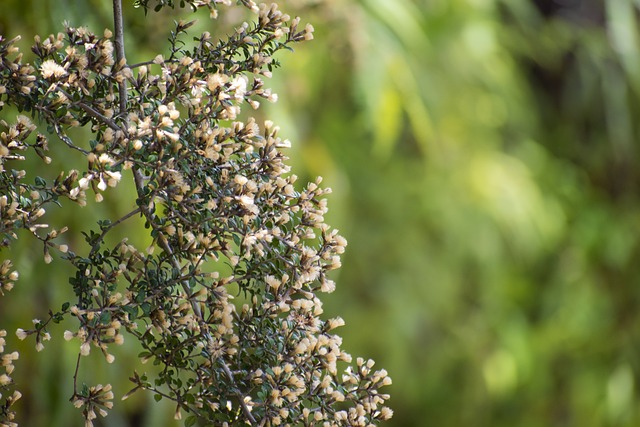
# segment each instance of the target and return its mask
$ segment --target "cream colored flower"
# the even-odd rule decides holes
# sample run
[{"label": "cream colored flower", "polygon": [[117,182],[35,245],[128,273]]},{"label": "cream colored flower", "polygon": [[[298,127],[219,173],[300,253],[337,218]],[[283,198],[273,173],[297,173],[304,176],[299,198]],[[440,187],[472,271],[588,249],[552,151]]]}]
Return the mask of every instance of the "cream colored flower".
[{"label": "cream colored flower", "polygon": [[45,60],[41,65],[40,69],[43,77],[48,79],[52,77],[59,78],[67,74],[66,70],[60,65],[53,60]]}]

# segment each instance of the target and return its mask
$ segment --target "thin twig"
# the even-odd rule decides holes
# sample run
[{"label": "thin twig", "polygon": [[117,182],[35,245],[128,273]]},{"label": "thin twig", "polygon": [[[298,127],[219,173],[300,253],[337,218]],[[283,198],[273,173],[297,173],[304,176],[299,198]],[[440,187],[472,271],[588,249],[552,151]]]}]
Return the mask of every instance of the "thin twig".
[{"label": "thin twig", "polygon": [[[148,61],[142,62],[134,64],[128,65],[125,66],[129,68],[130,69],[132,69],[147,65],[153,65],[155,64],[154,60],[150,60]],[[167,62],[166,60],[165,62]]]},{"label": "thin twig", "polygon": [[78,353],[78,355],[74,374],[73,379],[73,394],[70,400],[72,400],[77,397],[77,380],[79,368],[81,357],[81,353]]},{"label": "thin twig", "polygon": [[[111,128],[116,131],[121,131],[126,132],[126,130],[117,125],[114,121],[108,118],[90,106],[82,102],[78,101],[73,103],[79,107],[91,116],[101,121],[106,124]],[[56,90],[63,94],[68,98],[71,99],[71,95],[67,93],[64,89],[58,87]]]},{"label": "thin twig", "polygon": [[98,245],[103,239],[106,234],[114,227],[123,222],[134,215],[142,212],[142,208],[138,207],[117,220],[104,229],[94,244],[90,252],[90,256],[95,253],[98,249]]},{"label": "thin twig", "polygon": [[[116,62],[121,66],[126,64],[126,59],[124,45],[124,38],[123,17],[122,4],[121,0],[113,0],[114,22],[115,40]],[[123,117],[127,120],[126,110],[127,98],[126,78],[119,82],[119,116]]]},{"label": "thin twig", "polygon": [[83,149],[74,144],[69,137],[68,138],[62,129],[61,129],[59,124],[53,120],[52,124],[53,122],[54,129],[58,137],[67,145],[71,148],[79,151],[85,155],[89,155],[89,151]]}]

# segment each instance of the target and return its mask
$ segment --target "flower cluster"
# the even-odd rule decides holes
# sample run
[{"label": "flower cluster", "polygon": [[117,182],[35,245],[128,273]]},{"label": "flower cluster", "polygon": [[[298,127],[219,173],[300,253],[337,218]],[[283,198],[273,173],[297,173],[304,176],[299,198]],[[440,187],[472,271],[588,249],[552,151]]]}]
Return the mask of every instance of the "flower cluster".
[{"label": "flower cluster", "polygon": [[85,419],[85,427],[93,427],[93,420],[97,418],[97,413],[104,417],[108,416],[106,409],[110,409],[114,406],[112,401],[114,396],[110,383],[104,386],[99,384],[91,387],[84,387],[82,391],[76,394],[73,399],[73,405],[77,408],[82,408]]},{"label": "flower cluster", "polygon": [[14,427],[18,425],[13,421],[15,418],[15,413],[11,408],[14,403],[21,398],[21,394],[19,391],[15,390],[9,396],[7,393],[13,382],[10,376],[14,369],[14,361],[18,359],[20,355],[16,351],[9,353],[5,352],[6,336],[6,330],[0,330],[0,358],[1,368],[5,371],[0,374],[0,427]]},{"label": "flower cluster", "polygon": [[[0,295],[4,296],[4,292],[13,289],[15,281],[19,278],[19,273],[15,270],[13,270],[13,263],[9,260],[4,260],[0,266]],[[0,199],[0,207],[2,203],[2,199]]]},{"label": "flower cluster", "polygon": [[[378,389],[392,383],[384,369],[372,371],[373,361],[355,360],[341,348],[342,340],[333,330],[345,324],[341,318],[325,319],[319,294],[336,289],[329,272],[340,267],[347,241],[324,223],[330,189],[322,188],[320,178],[301,187],[289,168],[285,151],[290,145],[271,121],[260,122],[245,113],[259,108],[263,99],[274,103],[278,98],[264,83],[278,64],[272,55],[296,42],[312,39],[313,27],[280,11],[276,4],[262,5],[244,1],[240,2],[257,16],[253,22],[242,22],[228,38],[215,41],[208,32],[195,37],[195,45],[189,49],[181,47],[192,22],[178,22],[170,38],[170,52],[131,66],[125,61],[118,29],[97,36],[85,28],[67,27],[65,33],[37,39],[32,49],[37,57],[33,65],[23,63],[13,41],[0,40],[0,102],[31,112],[79,157],[84,166],[62,172],[53,183],[37,177],[34,184],[26,184],[24,171],[5,172],[0,203],[5,234],[27,227],[44,245],[45,261],[51,261],[53,248],[76,269],[70,281],[78,301],[66,303],[46,321],[34,320],[34,329],[16,331],[20,340],[34,334],[38,352],[49,338],[48,326],[67,317],[75,318],[77,327],[64,332],[64,339],[79,341],[78,364],[96,347],[110,364],[116,359],[109,347],[123,343],[125,333],[137,339],[144,350],[140,356],[164,367],[153,381],[134,372],[132,392],[145,389],[176,403],[176,419],[188,413],[187,425],[201,419],[216,425],[245,425],[368,426],[391,417],[392,411],[384,405],[389,396]],[[89,249],[84,253],[57,242],[66,227],[38,235],[45,204],[63,197],[83,207],[90,192],[99,203],[126,175],[137,192],[123,217],[98,220],[98,228],[84,233]],[[0,135],[0,165],[32,149],[47,163],[47,139],[39,134],[29,143],[36,126],[24,115]],[[73,404],[82,409],[87,426],[113,406],[111,386],[80,387],[74,378]],[[137,247],[122,236],[114,246],[106,236],[118,236],[119,226],[134,217],[143,217],[151,242],[147,247]],[[0,268],[1,289],[9,290],[17,276],[8,262]],[[95,137],[87,143],[72,140],[69,128],[88,126]],[[230,1],[192,1],[185,2],[194,8],[207,7],[213,16]],[[172,6],[171,0],[160,0],[156,7]]]},{"label": "flower cluster", "polygon": [[35,347],[36,351],[41,352],[44,348],[44,341],[48,341],[52,338],[50,334],[46,329],[46,324],[44,324],[38,319],[33,319],[32,322],[35,328],[29,330],[25,330],[21,328],[17,328],[16,335],[21,341],[31,335],[35,335],[36,343]]}]

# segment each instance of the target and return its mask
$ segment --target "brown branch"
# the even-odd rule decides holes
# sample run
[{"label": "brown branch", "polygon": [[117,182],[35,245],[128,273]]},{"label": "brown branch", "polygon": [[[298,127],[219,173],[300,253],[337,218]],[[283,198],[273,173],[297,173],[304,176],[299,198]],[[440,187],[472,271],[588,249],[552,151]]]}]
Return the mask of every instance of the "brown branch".
[{"label": "brown branch", "polygon": [[98,243],[102,241],[105,235],[114,227],[123,222],[134,215],[142,212],[142,208],[138,207],[117,220],[104,229],[92,247],[90,252],[90,256],[95,253],[98,249]]},{"label": "brown branch", "polygon": [[54,121],[52,122],[55,132],[61,141],[63,141],[66,145],[75,150],[79,151],[85,155],[89,155],[89,151],[85,150],[82,148],[74,144],[71,140],[64,132],[61,128],[58,122]]},{"label": "brown branch", "polygon": [[78,396],[77,393],[77,380],[79,368],[81,357],[81,353],[78,353],[75,370],[73,378],[73,394],[70,400],[72,401]]},{"label": "brown branch", "polygon": [[[113,0],[115,43],[116,62],[120,67],[126,65],[126,59],[124,45],[124,35],[123,20],[122,1],[120,0]],[[125,121],[129,120],[126,114],[127,96],[126,78],[119,82],[119,116],[124,118]]]},{"label": "brown branch", "polygon": [[[121,127],[117,125],[114,121],[108,118],[102,114],[92,107],[82,102],[78,101],[79,102],[73,102],[72,104],[76,105],[88,114],[96,119],[100,120],[111,128],[116,131],[122,131],[126,133],[127,131]],[[63,94],[69,99],[71,99],[71,95],[61,88],[59,86],[56,90]]]}]

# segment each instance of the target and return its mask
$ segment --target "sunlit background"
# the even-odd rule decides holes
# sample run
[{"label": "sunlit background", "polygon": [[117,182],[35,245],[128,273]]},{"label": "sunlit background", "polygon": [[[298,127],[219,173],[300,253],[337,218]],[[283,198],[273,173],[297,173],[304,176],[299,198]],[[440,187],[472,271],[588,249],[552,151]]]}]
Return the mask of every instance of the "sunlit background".
[{"label": "sunlit background", "polygon": [[[315,25],[315,40],[278,57],[283,66],[270,81],[281,99],[266,112],[294,144],[290,154],[294,172],[306,181],[321,175],[333,190],[328,221],[348,238],[349,246],[337,276],[338,290],[324,299],[327,316],[340,315],[348,322],[341,332],[348,352],[375,359],[393,378],[391,406],[396,416],[386,425],[455,427],[640,426],[640,166],[637,160],[640,140],[640,0],[283,0],[280,7]],[[43,353],[33,354],[33,342],[9,342],[22,351],[14,376],[25,396],[18,414],[23,426],[82,426],[81,417],[69,402],[77,346],[62,342],[63,324]],[[60,31],[64,20],[75,26],[86,25],[98,32],[112,24],[108,0],[2,0],[0,32],[10,37],[21,34],[26,47],[34,35]],[[21,278],[13,292],[0,300],[0,320],[3,328],[29,327],[32,317],[45,317],[47,304],[58,305],[70,294],[64,268],[43,267],[41,247],[19,246]],[[149,59],[162,50],[174,16],[148,14],[128,6],[126,19],[128,59]],[[141,394],[122,404],[100,426],[173,426],[172,410]],[[117,397],[128,391],[127,377],[137,364],[135,345],[130,341],[112,366],[99,358],[79,375],[113,383]],[[222,15],[220,23],[199,19],[198,31],[220,29],[235,17]],[[105,207],[118,213],[117,197]]]}]

